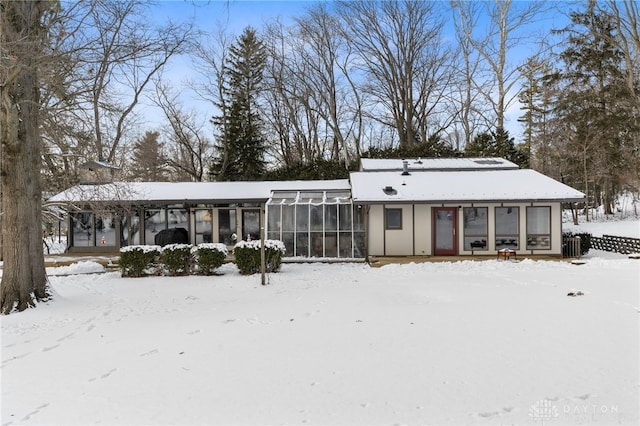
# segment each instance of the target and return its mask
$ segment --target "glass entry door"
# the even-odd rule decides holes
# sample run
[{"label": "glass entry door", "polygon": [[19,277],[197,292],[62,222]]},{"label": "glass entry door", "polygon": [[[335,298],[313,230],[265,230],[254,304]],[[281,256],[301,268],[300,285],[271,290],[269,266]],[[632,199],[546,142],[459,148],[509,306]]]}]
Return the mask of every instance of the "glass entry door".
[{"label": "glass entry door", "polygon": [[457,219],[457,207],[437,207],[433,209],[433,228],[434,250],[434,255],[439,256],[457,255],[457,241],[456,237]]},{"label": "glass entry door", "polygon": [[260,240],[260,209],[251,210],[242,210],[242,240]]}]

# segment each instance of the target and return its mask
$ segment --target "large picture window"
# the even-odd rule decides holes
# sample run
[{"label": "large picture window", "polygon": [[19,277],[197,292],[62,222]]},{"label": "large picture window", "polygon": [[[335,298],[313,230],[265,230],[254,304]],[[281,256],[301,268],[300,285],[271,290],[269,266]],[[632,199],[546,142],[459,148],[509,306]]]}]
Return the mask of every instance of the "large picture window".
[{"label": "large picture window", "polygon": [[385,211],[385,229],[390,230],[402,230],[402,208],[386,208]]},{"label": "large picture window", "polygon": [[506,249],[511,249],[515,250],[519,248],[519,207],[495,207],[495,245],[497,250]]},{"label": "large picture window", "polygon": [[464,223],[463,227],[464,235],[464,250],[471,251],[477,251],[488,250],[488,208],[484,207],[466,207],[463,209]]},{"label": "large picture window", "polygon": [[97,214],[92,212],[86,211],[73,213],[71,217],[73,233],[73,245],[77,247],[108,246],[112,247],[116,245],[116,230],[115,217],[113,213],[108,212]]},{"label": "large picture window", "polygon": [[527,249],[541,249],[543,250],[551,248],[551,209],[547,206],[542,207],[527,207]]}]

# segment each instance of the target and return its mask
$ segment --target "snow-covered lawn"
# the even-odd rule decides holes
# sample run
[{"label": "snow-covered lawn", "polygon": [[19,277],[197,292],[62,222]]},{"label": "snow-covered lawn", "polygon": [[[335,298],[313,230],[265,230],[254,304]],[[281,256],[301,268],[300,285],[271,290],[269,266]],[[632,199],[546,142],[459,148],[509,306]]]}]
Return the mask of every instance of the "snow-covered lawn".
[{"label": "snow-covered lawn", "polygon": [[[640,261],[602,252],[591,252],[583,265],[552,261],[494,261],[392,265],[377,269],[361,264],[284,264],[281,272],[268,277],[269,285],[261,286],[259,276],[240,276],[234,265],[225,265],[220,276],[202,277],[122,279],[117,272],[71,275],[76,272],[102,270],[92,262],[49,270],[56,300],[21,313],[2,317],[2,425],[311,424],[639,424]],[[572,297],[566,294],[579,291],[584,295]]]}]

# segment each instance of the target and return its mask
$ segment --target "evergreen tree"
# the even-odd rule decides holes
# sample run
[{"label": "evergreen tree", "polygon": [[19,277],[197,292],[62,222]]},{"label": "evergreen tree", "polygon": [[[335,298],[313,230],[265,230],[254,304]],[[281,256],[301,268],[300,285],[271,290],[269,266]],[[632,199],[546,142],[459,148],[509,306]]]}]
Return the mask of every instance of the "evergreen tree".
[{"label": "evergreen tree", "polygon": [[525,114],[517,120],[525,125],[523,131],[524,141],[517,147],[528,156],[531,167],[544,173],[553,174],[547,164],[547,160],[550,155],[549,148],[551,141],[549,127],[551,118],[552,106],[551,102],[552,86],[548,83],[553,77],[553,71],[549,63],[536,57],[528,59],[521,69],[524,80],[523,87],[518,97]]},{"label": "evergreen tree", "polygon": [[263,72],[266,62],[266,50],[253,28],[247,27],[229,51],[229,61],[225,71],[225,78],[223,114],[213,119],[213,123],[219,128],[215,154],[211,167],[211,173],[217,181],[238,180],[256,180],[262,177],[266,169],[265,153],[266,149],[266,139],[263,134],[263,123],[258,102],[258,97],[262,89]]},{"label": "evergreen tree", "polygon": [[573,25],[571,30],[565,30],[568,34],[568,47],[560,54],[565,66],[558,72],[561,89],[555,107],[558,121],[566,123],[564,137],[557,142],[564,141],[563,151],[565,155],[564,161],[573,168],[568,174],[582,175],[582,190],[593,197],[592,202],[604,205],[606,213],[611,213],[614,195],[620,190],[621,177],[638,164],[628,163],[626,159],[634,157],[625,148],[637,133],[637,112],[633,108],[628,87],[625,83],[624,58],[622,53],[611,41],[616,38],[616,28],[610,16],[596,9],[595,2],[590,1],[585,11],[571,14]]},{"label": "evergreen tree", "polygon": [[165,163],[163,153],[163,144],[159,142],[159,132],[155,131],[147,131],[144,136],[135,142],[133,149],[133,163],[131,166],[131,174],[133,179],[144,181],[165,181]]},{"label": "evergreen tree", "polygon": [[500,157],[510,161],[523,168],[528,168],[528,155],[523,145],[516,146],[513,137],[510,136],[508,131],[504,129],[499,128],[491,132],[485,132],[477,135],[470,144],[465,147],[465,156],[470,157]]}]

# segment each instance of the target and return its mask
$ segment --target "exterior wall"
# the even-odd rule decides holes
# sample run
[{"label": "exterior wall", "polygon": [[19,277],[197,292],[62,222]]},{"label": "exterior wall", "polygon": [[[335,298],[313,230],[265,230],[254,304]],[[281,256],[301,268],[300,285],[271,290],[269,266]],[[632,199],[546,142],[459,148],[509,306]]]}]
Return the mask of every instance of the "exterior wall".
[{"label": "exterior wall", "polygon": [[367,251],[370,256],[385,256],[384,231],[384,207],[381,205],[371,205],[368,210],[367,228],[366,232],[367,234]]},{"label": "exterior wall", "polygon": [[[368,254],[372,256],[402,256],[409,255],[428,256],[433,255],[432,207],[456,207],[458,218],[456,233],[457,249],[458,255],[495,256],[502,247],[496,244],[496,208],[518,208],[517,225],[517,246],[516,253],[524,255],[539,255],[562,256],[562,215],[561,202],[515,202],[513,203],[459,203],[429,204],[382,204],[369,206],[367,235],[368,247]],[[548,207],[550,212],[550,247],[542,249],[527,248],[527,207]],[[487,223],[486,250],[471,250],[465,249],[464,212],[465,207],[487,208]],[[385,226],[385,208],[401,208],[403,213],[401,230],[388,230]]]},{"label": "exterior wall", "polygon": [[392,253],[395,255],[412,255],[414,252],[414,239],[415,235],[414,230],[414,222],[413,205],[393,205],[384,207],[387,208],[402,209],[402,229],[385,230],[384,237],[384,245],[385,253]]},{"label": "exterior wall", "polygon": [[413,254],[421,256],[426,255],[431,255],[432,251],[433,239],[431,238],[432,232],[432,206],[425,204],[415,204],[414,209],[415,235],[415,249]]}]

